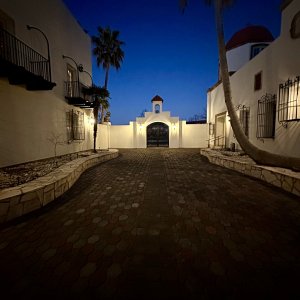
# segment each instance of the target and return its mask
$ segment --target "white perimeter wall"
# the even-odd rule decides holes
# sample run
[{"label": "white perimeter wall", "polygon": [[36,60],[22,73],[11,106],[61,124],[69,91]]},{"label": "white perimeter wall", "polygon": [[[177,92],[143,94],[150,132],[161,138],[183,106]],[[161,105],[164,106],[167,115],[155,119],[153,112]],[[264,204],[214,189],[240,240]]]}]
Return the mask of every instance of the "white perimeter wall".
[{"label": "white perimeter wall", "polygon": [[182,126],[182,136],[181,147],[184,148],[206,148],[207,146],[208,132],[208,125],[206,124],[186,124],[186,120],[181,122]]},{"label": "white perimeter wall", "polygon": [[[98,124],[97,149],[118,148],[146,148],[147,143],[146,138],[146,127],[138,125],[134,122],[130,122],[130,125],[116,125]],[[180,121],[178,126],[169,125],[169,142],[170,148],[203,148],[207,147],[208,131],[208,124],[186,124],[186,121]]]}]

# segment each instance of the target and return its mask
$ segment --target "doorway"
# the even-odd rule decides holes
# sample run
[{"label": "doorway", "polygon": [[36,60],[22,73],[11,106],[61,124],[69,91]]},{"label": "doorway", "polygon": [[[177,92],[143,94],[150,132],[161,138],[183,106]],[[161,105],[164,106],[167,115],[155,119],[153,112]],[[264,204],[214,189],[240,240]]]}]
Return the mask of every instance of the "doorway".
[{"label": "doorway", "polygon": [[169,147],[169,127],[165,124],[160,122],[156,122],[151,124],[147,127],[147,147]]}]

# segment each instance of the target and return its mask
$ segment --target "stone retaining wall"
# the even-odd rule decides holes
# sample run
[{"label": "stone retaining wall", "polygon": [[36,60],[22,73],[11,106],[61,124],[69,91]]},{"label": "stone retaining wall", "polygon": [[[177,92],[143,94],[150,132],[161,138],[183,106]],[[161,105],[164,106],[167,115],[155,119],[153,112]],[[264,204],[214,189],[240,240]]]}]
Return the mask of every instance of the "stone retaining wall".
[{"label": "stone retaining wall", "polygon": [[76,159],[58,168],[52,172],[27,183],[14,187],[4,189],[0,191],[0,223],[2,223],[16,218],[38,209],[46,205],[54,200],[70,189],[84,171],[93,166],[100,163],[118,157],[118,150],[113,150],[113,149],[108,152],[93,154],[89,156]]},{"label": "stone retaining wall", "polygon": [[235,170],[249,176],[254,177],[269,183],[293,194],[300,196],[300,173],[291,171],[287,169],[270,167],[257,165],[254,163],[249,163],[244,161],[240,161],[236,158],[232,157],[224,157],[223,155],[216,153],[209,149],[201,149],[200,153],[208,158],[211,163]]}]

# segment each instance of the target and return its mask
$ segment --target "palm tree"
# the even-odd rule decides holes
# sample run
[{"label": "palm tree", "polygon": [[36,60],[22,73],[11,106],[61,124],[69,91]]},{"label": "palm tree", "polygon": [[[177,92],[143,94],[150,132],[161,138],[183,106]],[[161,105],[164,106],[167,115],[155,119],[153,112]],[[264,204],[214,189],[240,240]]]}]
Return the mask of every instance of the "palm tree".
[{"label": "palm tree", "polygon": [[[107,89],[109,72],[111,66],[117,70],[119,70],[123,61],[124,55],[124,51],[120,48],[125,43],[119,39],[119,31],[115,30],[111,30],[110,27],[103,28],[99,26],[98,29],[98,36],[92,36],[92,41],[95,47],[93,50],[93,54],[96,56],[97,62],[98,67],[102,66],[105,71],[105,79],[104,88]],[[104,108],[102,105],[101,110],[101,123],[103,123],[104,117]]]},{"label": "palm tree", "polygon": [[99,99],[99,106],[101,113],[101,117],[100,115],[101,121],[101,123],[103,123],[105,115],[105,114],[109,108],[110,106],[110,104],[107,98],[102,98],[104,99]]},{"label": "palm tree", "polygon": [[93,150],[96,154],[97,153],[96,148],[96,143],[98,124],[98,114],[100,106],[103,107],[109,107],[109,101],[108,103],[109,94],[108,90],[106,88],[92,87],[91,90],[91,94],[93,95],[94,101],[93,113],[94,117],[94,133],[93,131],[94,145]]},{"label": "palm tree", "polygon": [[[215,14],[215,19],[218,43],[218,48],[220,69],[225,101],[233,131],[238,142],[246,154],[248,154],[256,163],[264,165],[274,166],[298,170],[300,170],[300,158],[283,156],[265,151],[258,148],[251,143],[245,134],[241,126],[232,101],[232,95],[227,61],[223,27],[223,19],[222,15],[224,7],[233,4],[234,0],[203,0],[206,4],[214,6]],[[179,0],[182,10],[188,5],[188,0]]]}]

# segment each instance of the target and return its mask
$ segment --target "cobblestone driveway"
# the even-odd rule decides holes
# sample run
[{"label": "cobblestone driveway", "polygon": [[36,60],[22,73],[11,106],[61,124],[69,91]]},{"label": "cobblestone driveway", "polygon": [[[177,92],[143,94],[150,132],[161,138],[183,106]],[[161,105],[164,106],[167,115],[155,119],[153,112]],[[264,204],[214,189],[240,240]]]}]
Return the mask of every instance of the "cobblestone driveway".
[{"label": "cobblestone driveway", "polygon": [[10,298],[60,298],[127,299],[266,299],[271,296],[287,300],[299,294],[300,246],[299,240],[300,226],[300,208],[299,199],[263,183],[209,163],[199,155],[199,149],[144,149],[140,150],[121,150],[119,158],[93,168],[84,173],[74,187],[50,207],[0,231],[0,274],[1,296],[8,293]]}]

